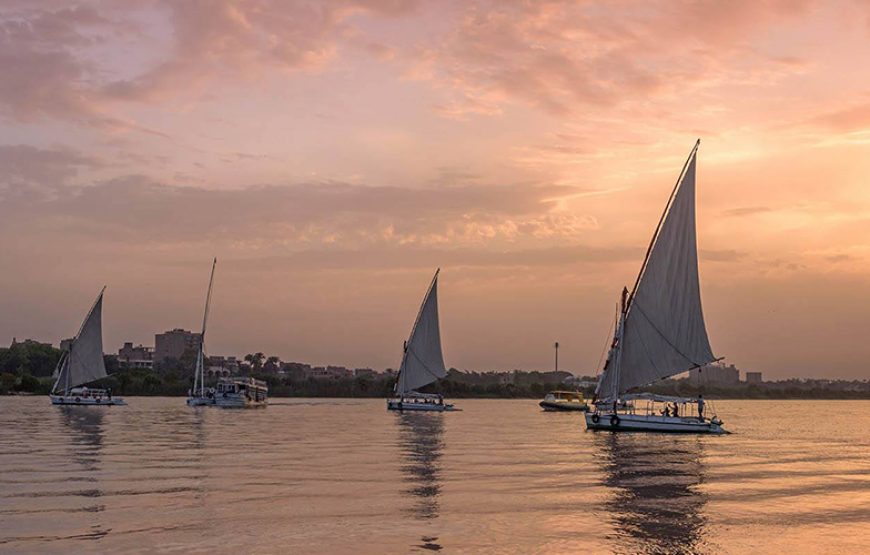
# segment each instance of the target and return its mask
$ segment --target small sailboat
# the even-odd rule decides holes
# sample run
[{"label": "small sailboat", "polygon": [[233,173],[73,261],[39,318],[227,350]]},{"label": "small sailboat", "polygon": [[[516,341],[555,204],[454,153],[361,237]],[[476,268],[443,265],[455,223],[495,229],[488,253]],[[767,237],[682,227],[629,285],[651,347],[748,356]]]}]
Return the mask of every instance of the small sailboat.
[{"label": "small sailboat", "polygon": [[216,262],[216,257],[213,262],[205,306],[203,319],[201,336],[198,349],[194,376],[194,383],[193,387],[190,391],[186,402],[188,406],[196,406],[211,405],[215,404],[215,398],[214,391],[205,387],[204,362],[204,347],[206,328],[210,305]]},{"label": "small sailboat", "polygon": [[86,384],[107,377],[103,356],[101,315],[104,286],[78,332],[68,349],[63,352],[55,370],[56,380],[49,396],[53,405],[73,405],[94,406],[125,405],[125,400],[113,396],[111,389],[88,388]]},{"label": "small sailboat", "polygon": [[681,398],[629,393],[634,389],[705,365],[718,360],[712,353],[702,312],[698,272],[695,212],[695,166],[700,139],[690,153],[661,218],[632,291],[623,289],[620,312],[610,350],[595,391],[595,410],[586,414],[587,429],[705,433],[724,433],[721,420],[715,415],[707,417],[703,399]]},{"label": "small sailboat", "polygon": [[408,340],[405,342],[403,355],[394,391],[394,397],[387,401],[387,410],[414,411],[446,411],[455,410],[453,404],[445,404],[442,395],[421,393],[416,390],[447,376],[441,345],[437,297],[437,282],[440,268],[435,274],[427,292]]}]

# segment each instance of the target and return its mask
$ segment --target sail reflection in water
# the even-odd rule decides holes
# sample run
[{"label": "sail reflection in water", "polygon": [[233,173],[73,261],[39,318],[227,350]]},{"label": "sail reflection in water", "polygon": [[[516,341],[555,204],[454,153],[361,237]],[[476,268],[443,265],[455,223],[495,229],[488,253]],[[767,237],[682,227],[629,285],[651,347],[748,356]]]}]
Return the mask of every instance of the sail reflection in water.
[{"label": "sail reflection in water", "polygon": [[399,423],[399,449],[403,457],[402,468],[405,481],[411,485],[405,492],[414,498],[415,505],[411,512],[416,518],[425,519],[436,518],[438,514],[438,498],[441,486],[439,482],[440,470],[439,462],[442,455],[444,418],[443,413],[424,413],[401,413],[396,415]]},{"label": "sail reflection in water", "polygon": [[712,549],[704,540],[706,520],[703,510],[706,503],[706,495],[697,488],[705,480],[700,437],[667,437],[636,434],[607,434],[596,437],[600,452],[604,454],[604,484],[615,491],[607,504],[617,535],[617,541],[628,553],[701,553]]},{"label": "sail reflection in water", "polygon": [[69,514],[92,515],[83,518],[82,526],[86,531],[73,534],[69,538],[94,540],[104,538],[110,532],[97,519],[97,513],[104,513],[106,505],[96,500],[104,495],[104,491],[99,487],[102,458],[103,442],[104,411],[88,407],[63,406],[58,408],[58,415],[65,429],[68,430],[70,459],[80,466],[84,474],[78,475],[73,471],[68,478],[74,482],[85,482],[93,485],[75,491],[71,499],[78,499],[72,505],[60,510]]},{"label": "sail reflection in water", "polygon": [[58,409],[59,417],[64,426],[69,430],[68,436],[71,442],[70,451],[71,457],[87,471],[95,471],[99,470],[100,455],[103,444],[103,411],[97,410],[87,407],[63,406]]}]

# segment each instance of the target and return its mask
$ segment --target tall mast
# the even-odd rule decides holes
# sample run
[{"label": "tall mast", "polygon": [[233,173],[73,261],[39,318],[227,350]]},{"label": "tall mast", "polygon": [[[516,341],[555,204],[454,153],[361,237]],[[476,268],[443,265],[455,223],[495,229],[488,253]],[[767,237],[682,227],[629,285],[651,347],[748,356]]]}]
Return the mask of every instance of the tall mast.
[{"label": "tall mast", "polygon": [[210,278],[205,305],[201,331],[201,336],[199,350],[197,357],[197,366],[195,370],[195,375],[194,392],[196,392],[197,379],[200,387],[199,391],[200,395],[204,394],[204,344],[211,297],[212,295],[213,283],[217,258],[213,258],[213,265],[211,271]]}]

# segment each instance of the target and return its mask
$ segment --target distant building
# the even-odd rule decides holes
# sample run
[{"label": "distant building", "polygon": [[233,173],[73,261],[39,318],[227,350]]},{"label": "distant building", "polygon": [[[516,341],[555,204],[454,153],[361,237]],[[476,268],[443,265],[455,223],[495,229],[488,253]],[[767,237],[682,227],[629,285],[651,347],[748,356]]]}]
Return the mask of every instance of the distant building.
[{"label": "distant building", "polygon": [[591,381],[587,376],[580,377],[571,375],[570,377],[564,379],[562,383],[575,388],[580,389],[593,389],[597,387],[598,381],[593,379]]},{"label": "distant building", "polygon": [[52,347],[52,344],[38,341],[31,339],[26,339],[21,342],[17,341],[17,338],[13,337],[12,344],[11,342],[11,347],[14,347],[19,344],[22,344],[26,346]]},{"label": "distant building", "polygon": [[286,375],[295,380],[303,380],[308,378],[312,368],[309,364],[294,362],[285,362],[282,365],[281,370]]},{"label": "distant building", "polygon": [[733,365],[720,365],[714,364],[690,370],[689,378],[693,385],[722,385],[726,386],[739,384],[739,370]]},{"label": "distant building", "polygon": [[123,346],[118,352],[118,360],[120,365],[130,368],[153,369],[153,364],[154,352],[153,348],[140,345],[134,347],[133,342],[125,342]]},{"label": "distant building", "polygon": [[197,351],[201,343],[201,334],[192,332],[182,329],[177,328],[170,331],[155,335],[155,344],[153,360],[154,364],[158,364],[167,359],[173,358],[180,360],[187,351]]},{"label": "distant building", "polygon": [[345,367],[339,366],[328,366],[326,367],[312,367],[307,373],[306,378],[323,379],[331,379],[348,378],[353,376],[353,372]]},{"label": "distant building", "polygon": [[762,379],[762,372],[746,372],[745,375],[747,384],[761,384],[763,380]]},{"label": "distant building", "polygon": [[225,376],[238,375],[241,366],[235,356],[230,356],[226,357],[222,356],[208,356],[206,360],[206,374],[209,376]]},{"label": "distant building", "polygon": [[353,372],[355,377],[364,377],[373,378],[376,374],[374,370],[370,368],[356,368]]}]

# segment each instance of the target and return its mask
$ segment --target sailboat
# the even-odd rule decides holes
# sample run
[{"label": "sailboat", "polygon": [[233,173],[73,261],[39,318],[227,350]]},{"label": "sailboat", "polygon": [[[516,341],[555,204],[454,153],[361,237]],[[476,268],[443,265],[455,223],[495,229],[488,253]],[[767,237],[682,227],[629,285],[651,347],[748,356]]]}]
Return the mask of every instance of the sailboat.
[{"label": "sailboat", "polygon": [[193,387],[190,391],[186,402],[188,406],[194,406],[211,405],[215,404],[215,399],[214,392],[210,389],[207,390],[205,386],[204,363],[204,347],[206,327],[209,310],[216,264],[216,258],[214,258],[207,294],[202,325],[202,329],[196,361]]},{"label": "sailboat", "polygon": [[721,420],[715,415],[707,417],[704,399],[654,395],[649,393],[631,394],[632,390],[719,360],[712,354],[701,305],[696,238],[695,205],[695,180],[698,140],[685,163],[654,234],[632,292],[623,289],[619,314],[611,347],[595,391],[595,410],[586,414],[587,429],[705,433],[724,433]]},{"label": "sailboat", "polygon": [[125,401],[112,395],[111,389],[88,388],[86,384],[107,377],[103,356],[101,315],[104,287],[100,292],[94,304],[84,321],[78,333],[71,342],[68,349],[63,352],[55,370],[56,381],[49,395],[53,405],[86,405],[90,406],[125,405]]},{"label": "sailboat", "polygon": [[419,312],[409,338],[405,343],[403,355],[394,390],[394,396],[386,402],[388,410],[412,411],[446,411],[455,410],[453,404],[445,404],[442,395],[421,393],[417,390],[446,376],[447,372],[444,364],[440,336],[437,296],[437,282],[440,269],[436,271]]}]

